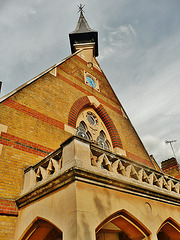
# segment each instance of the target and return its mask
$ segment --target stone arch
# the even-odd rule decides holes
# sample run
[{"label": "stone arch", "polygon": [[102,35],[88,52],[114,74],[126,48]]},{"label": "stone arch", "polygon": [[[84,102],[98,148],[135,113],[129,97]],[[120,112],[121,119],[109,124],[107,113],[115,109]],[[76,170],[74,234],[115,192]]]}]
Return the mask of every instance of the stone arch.
[{"label": "stone arch", "polygon": [[36,240],[34,239],[43,240],[54,240],[52,239],[62,240],[62,231],[58,229],[55,225],[44,219],[38,217],[32,222],[23,235],[20,239],[21,240]]},{"label": "stone arch", "polygon": [[88,107],[92,107],[100,117],[105,125],[108,131],[111,138],[113,148],[119,148],[123,149],[122,143],[120,137],[116,128],[112,120],[104,108],[95,97],[91,96],[86,96],[76,100],[70,110],[68,118],[68,125],[74,128],[76,127],[76,122],[79,114],[81,110]]},{"label": "stone arch", "polygon": [[158,240],[179,240],[180,238],[180,226],[176,221],[171,218],[169,218],[165,220],[160,227],[157,233]]},{"label": "stone arch", "polygon": [[137,240],[135,239],[141,240],[145,239],[150,235],[150,231],[139,221],[133,216],[126,211],[125,210],[121,210],[121,211],[115,213],[111,215],[107,218],[101,223],[100,223],[96,229],[96,239],[100,240],[104,238],[106,238],[106,233],[110,240],[111,239],[115,239],[120,240],[118,239],[125,240]]}]

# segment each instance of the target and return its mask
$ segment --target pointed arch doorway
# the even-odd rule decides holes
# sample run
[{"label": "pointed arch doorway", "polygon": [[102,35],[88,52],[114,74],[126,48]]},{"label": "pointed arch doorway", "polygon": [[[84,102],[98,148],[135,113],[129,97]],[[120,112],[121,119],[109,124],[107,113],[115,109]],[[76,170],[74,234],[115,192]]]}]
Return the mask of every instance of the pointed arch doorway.
[{"label": "pointed arch doorway", "polygon": [[180,226],[172,219],[170,218],[166,220],[161,226],[159,230],[157,235],[158,239],[159,240],[179,240],[180,238]]},{"label": "pointed arch doorway", "polygon": [[62,232],[56,227],[52,224],[42,219],[36,219],[29,228],[21,239],[22,240],[56,240],[62,240]]},{"label": "pointed arch doorway", "polygon": [[108,218],[99,225],[96,231],[96,240],[143,240],[147,239],[150,234],[150,232],[141,224],[134,218],[131,216],[126,212],[121,212],[113,215]]}]

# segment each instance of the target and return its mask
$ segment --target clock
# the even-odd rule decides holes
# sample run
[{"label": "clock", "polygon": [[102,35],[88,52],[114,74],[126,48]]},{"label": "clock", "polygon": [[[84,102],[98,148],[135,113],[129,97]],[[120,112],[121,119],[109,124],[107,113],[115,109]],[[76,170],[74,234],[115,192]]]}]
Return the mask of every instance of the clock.
[{"label": "clock", "polygon": [[98,80],[97,78],[93,76],[89,73],[85,71],[84,72],[84,80],[85,84],[86,84],[91,87],[95,90],[99,92],[100,92]]},{"label": "clock", "polygon": [[92,87],[95,88],[96,86],[96,84],[93,78],[89,76],[86,76],[86,83]]}]

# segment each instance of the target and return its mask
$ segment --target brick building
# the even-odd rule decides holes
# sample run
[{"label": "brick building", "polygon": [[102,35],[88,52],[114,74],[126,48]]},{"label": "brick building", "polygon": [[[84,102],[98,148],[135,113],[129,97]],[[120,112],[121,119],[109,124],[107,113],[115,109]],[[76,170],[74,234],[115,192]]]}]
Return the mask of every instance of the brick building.
[{"label": "brick building", "polygon": [[161,162],[161,168],[163,172],[170,175],[175,177],[176,178],[180,179],[180,167],[175,157],[173,157],[171,158]]},{"label": "brick building", "polygon": [[70,41],[72,54],[67,58],[56,64],[7,95],[0,99],[0,160],[1,164],[0,173],[0,240],[32,240],[36,239],[43,240],[61,239],[66,240],[79,240],[86,239],[91,240],[146,239],[157,240],[180,239],[180,180],[162,172],[153,158],[149,156],[127,115],[96,59],[98,55],[98,33],[90,28],[81,10],[80,15],[75,31],[70,34]]}]

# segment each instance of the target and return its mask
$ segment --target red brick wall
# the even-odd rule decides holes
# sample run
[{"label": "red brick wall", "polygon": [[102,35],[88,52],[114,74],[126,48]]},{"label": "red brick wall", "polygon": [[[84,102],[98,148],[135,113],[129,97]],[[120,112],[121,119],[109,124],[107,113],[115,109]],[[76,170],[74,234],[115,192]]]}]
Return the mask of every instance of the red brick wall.
[{"label": "red brick wall", "polygon": [[0,215],[4,215],[17,216],[18,214],[18,209],[15,202],[16,201],[4,199],[0,199]]}]

